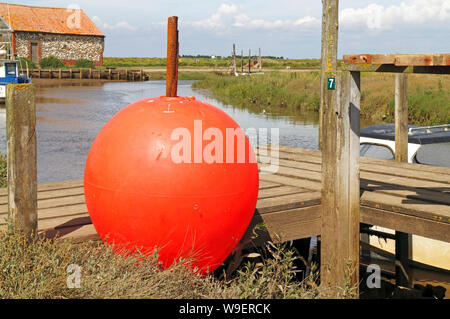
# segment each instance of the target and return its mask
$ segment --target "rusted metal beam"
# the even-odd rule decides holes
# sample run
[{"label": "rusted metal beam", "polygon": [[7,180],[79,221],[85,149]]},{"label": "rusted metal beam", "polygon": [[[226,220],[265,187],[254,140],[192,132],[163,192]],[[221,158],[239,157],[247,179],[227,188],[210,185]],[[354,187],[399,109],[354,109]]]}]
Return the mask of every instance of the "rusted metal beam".
[{"label": "rusted metal beam", "polygon": [[166,97],[177,97],[178,61],[178,16],[173,16],[168,18],[168,27],[167,50],[167,64],[166,87]]}]

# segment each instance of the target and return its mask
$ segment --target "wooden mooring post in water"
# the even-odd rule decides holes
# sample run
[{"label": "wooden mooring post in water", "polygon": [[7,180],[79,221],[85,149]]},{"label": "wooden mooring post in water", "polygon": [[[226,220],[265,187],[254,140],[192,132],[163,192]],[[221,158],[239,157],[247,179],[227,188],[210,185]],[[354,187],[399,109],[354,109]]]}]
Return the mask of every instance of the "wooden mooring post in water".
[{"label": "wooden mooring post in water", "polygon": [[33,84],[11,84],[7,85],[6,96],[6,118],[7,152],[8,192],[8,216],[10,220],[14,225],[16,230],[20,231],[29,236],[35,234],[37,230],[37,157],[36,134],[36,91]]}]

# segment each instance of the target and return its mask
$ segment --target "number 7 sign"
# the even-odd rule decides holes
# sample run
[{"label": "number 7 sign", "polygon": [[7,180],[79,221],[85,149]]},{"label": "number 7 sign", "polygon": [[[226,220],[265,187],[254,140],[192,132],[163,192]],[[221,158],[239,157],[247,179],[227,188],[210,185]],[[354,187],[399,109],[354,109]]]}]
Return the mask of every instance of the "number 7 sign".
[{"label": "number 7 sign", "polygon": [[327,82],[327,86],[328,90],[335,90],[336,88],[336,79],[333,77],[329,77]]}]

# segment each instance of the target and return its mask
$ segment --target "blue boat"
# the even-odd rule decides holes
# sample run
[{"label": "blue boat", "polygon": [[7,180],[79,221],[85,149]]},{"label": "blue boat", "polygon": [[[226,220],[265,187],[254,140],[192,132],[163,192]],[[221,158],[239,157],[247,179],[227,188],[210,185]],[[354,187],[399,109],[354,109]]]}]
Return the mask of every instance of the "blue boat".
[{"label": "blue boat", "polygon": [[0,101],[4,103],[6,95],[6,85],[11,84],[27,83],[31,83],[31,79],[24,74],[20,72],[19,67],[19,61],[11,60],[0,60]]}]

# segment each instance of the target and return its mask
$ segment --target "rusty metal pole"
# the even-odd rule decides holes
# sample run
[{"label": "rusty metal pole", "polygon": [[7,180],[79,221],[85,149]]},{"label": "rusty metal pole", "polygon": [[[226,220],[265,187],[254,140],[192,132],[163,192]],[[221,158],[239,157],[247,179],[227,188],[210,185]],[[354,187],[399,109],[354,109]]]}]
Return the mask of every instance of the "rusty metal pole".
[{"label": "rusty metal pole", "polygon": [[178,20],[178,16],[173,16],[168,18],[168,27],[167,50],[167,64],[166,87],[166,97],[176,97],[177,95],[178,66],[178,26],[177,28]]}]

